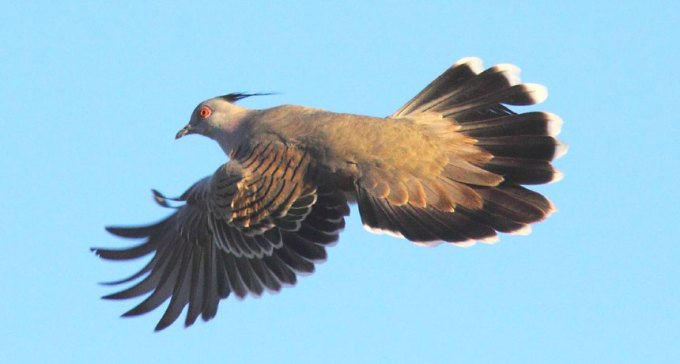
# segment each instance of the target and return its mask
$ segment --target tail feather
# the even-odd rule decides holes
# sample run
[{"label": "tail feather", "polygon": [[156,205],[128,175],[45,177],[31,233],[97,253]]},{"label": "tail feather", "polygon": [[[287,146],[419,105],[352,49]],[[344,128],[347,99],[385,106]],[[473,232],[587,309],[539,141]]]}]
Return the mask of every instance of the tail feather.
[{"label": "tail feather", "polygon": [[488,226],[499,232],[506,233],[513,233],[524,229],[529,225],[518,222],[507,216],[491,212],[487,209],[479,210],[475,210],[459,209],[459,212],[472,220],[479,222]]},{"label": "tail feather", "polygon": [[491,153],[496,157],[505,157],[534,159],[550,161],[554,159],[560,150],[560,143],[552,137],[548,136],[504,136],[502,137],[479,138],[476,145]]},{"label": "tail feather", "polygon": [[507,191],[502,187],[482,190],[480,192],[485,201],[484,209],[496,214],[509,217],[513,220],[522,223],[527,224],[543,220],[549,212],[543,210],[539,207],[523,198],[524,196],[515,195]]},{"label": "tail feather", "polygon": [[456,114],[473,110],[489,108],[491,106],[503,104],[521,106],[532,105],[542,102],[547,96],[547,91],[543,86],[532,84],[522,84],[499,90],[480,96],[476,98],[457,103],[448,103],[443,106],[447,107],[440,112],[446,117],[455,118]]},{"label": "tail feather", "polygon": [[481,60],[474,58],[467,58],[458,62],[431,83],[422,91],[390,117],[396,118],[419,112],[436,112],[448,117],[458,120],[457,114],[470,113],[476,111],[488,116],[490,111],[497,115],[508,115],[514,113],[500,104],[517,105],[530,105],[542,102],[547,96],[547,91],[542,85],[532,84],[519,84],[519,68],[512,65],[498,65],[481,72]]},{"label": "tail feather", "polygon": [[[550,164],[566,152],[566,146],[555,138],[561,130],[562,120],[556,115],[545,112],[529,112],[518,115],[504,105],[532,105],[542,102],[548,95],[544,86],[520,83],[518,67],[510,65],[497,65],[482,72],[481,61],[474,58],[467,58],[456,63],[390,117],[398,118],[421,113],[437,113],[454,125],[453,133],[459,133],[470,140],[473,146],[489,157],[475,160],[471,157],[475,153],[453,153],[459,158],[449,162],[441,171],[441,175],[432,180],[422,180],[406,184],[408,201],[400,198],[387,198],[390,192],[376,194],[376,186],[358,184],[356,188],[357,200],[363,223],[369,230],[385,232],[428,245],[438,241],[465,243],[477,240],[490,241],[496,238],[496,232],[524,234],[530,232],[530,224],[544,220],[556,209],[545,196],[520,186],[524,184],[540,184],[552,182],[561,178],[561,173]],[[426,187],[422,192],[413,185]],[[424,198],[417,198],[420,191]]]},{"label": "tail feather", "polygon": [[481,166],[486,170],[503,176],[506,183],[525,184],[539,184],[553,182],[561,177],[561,173],[553,168],[550,162],[562,156],[566,151],[566,146],[555,138],[561,130],[562,120],[557,115],[543,112],[528,112],[530,113],[508,115],[468,122],[461,125],[459,130],[462,134],[477,139],[477,145],[495,156]]},{"label": "tail feather", "polygon": [[495,157],[484,165],[484,169],[497,174],[503,176],[505,183],[512,184],[542,184],[554,181],[561,175],[551,164],[549,161],[541,160],[517,158]]},{"label": "tail feather", "polygon": [[432,207],[419,208],[409,204],[400,206],[391,205],[386,199],[377,198],[367,193],[359,191],[357,200],[363,224],[370,232],[385,233],[419,243],[430,244],[440,242],[465,243],[477,240],[493,240],[496,236],[496,231],[507,233],[521,233],[527,229],[529,224],[543,220],[555,210],[552,204],[541,195],[517,186],[507,187],[495,188],[482,192],[485,202],[482,209],[471,209],[459,206],[454,212],[442,211]]},{"label": "tail feather", "polygon": [[409,204],[401,206],[392,205],[385,199],[379,199],[359,189],[357,201],[364,226],[371,232],[380,233],[387,233],[395,236],[402,237],[414,242],[428,244],[442,241],[453,242],[466,242],[476,239],[483,239],[495,236],[495,232],[493,228],[472,220],[461,214],[448,213],[431,207],[420,208]]},{"label": "tail feather", "polygon": [[554,114],[545,112],[530,112],[526,113],[509,115],[469,122],[461,124],[459,131],[471,137],[479,138],[488,137],[511,136],[523,136],[534,135],[538,136],[545,135],[554,137],[558,135],[561,130],[562,122],[561,118]]},{"label": "tail feather", "polygon": [[442,96],[420,107],[426,111],[435,111],[445,113],[449,113],[451,109],[461,105],[465,105],[474,104],[473,100],[484,100],[490,98],[489,90],[494,90],[498,91],[505,90],[517,85],[519,81],[519,69],[513,66],[508,65],[505,67],[501,66],[497,66],[490,68],[470,79],[448,94]]},{"label": "tail feather", "polygon": [[390,117],[396,118],[413,113],[423,111],[423,105],[426,105],[440,98],[455,92],[464,86],[468,81],[473,79],[478,75],[482,68],[482,63],[480,59],[472,57],[468,57],[460,60],[432,82]]}]

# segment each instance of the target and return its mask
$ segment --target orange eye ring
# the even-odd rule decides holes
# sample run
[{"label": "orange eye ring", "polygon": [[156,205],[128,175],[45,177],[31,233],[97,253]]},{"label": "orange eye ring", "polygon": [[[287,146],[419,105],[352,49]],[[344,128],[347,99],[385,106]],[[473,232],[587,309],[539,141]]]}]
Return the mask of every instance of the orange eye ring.
[{"label": "orange eye ring", "polygon": [[209,117],[212,113],[212,109],[209,107],[205,105],[199,109],[199,116],[204,119]]}]

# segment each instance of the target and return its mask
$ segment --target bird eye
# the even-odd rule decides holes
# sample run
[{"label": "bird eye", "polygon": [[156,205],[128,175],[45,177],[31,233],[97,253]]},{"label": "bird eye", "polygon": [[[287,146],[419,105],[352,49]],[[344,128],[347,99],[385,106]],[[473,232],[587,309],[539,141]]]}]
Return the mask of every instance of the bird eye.
[{"label": "bird eye", "polygon": [[200,117],[204,119],[209,117],[212,113],[212,109],[209,107],[204,105],[199,109],[199,113]]}]

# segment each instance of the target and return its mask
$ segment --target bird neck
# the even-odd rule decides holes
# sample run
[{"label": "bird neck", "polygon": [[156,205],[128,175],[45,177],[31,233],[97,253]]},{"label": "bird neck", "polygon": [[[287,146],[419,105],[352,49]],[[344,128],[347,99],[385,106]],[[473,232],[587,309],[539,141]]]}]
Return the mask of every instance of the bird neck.
[{"label": "bird neck", "polygon": [[229,121],[220,126],[214,136],[214,138],[218,143],[224,152],[229,155],[234,151],[239,148],[243,142],[247,140],[252,128],[250,117],[252,110],[244,108],[237,108],[239,109],[234,109],[230,116]]}]

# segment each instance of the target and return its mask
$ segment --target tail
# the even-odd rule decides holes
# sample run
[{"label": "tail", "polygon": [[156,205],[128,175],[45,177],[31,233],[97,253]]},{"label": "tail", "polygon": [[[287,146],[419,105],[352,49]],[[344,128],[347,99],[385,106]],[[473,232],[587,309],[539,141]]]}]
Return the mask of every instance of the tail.
[{"label": "tail", "polygon": [[[530,232],[530,224],[543,220],[555,210],[553,204],[545,197],[522,186],[555,182],[563,176],[550,163],[566,152],[566,147],[555,138],[560,131],[562,122],[558,115],[542,112],[515,113],[504,105],[530,105],[542,102],[548,96],[545,87],[535,84],[520,84],[518,68],[512,65],[498,65],[482,71],[481,60],[474,58],[465,58],[455,64],[390,117],[399,118],[437,114],[450,121],[456,133],[461,134],[484,158],[466,159],[466,153],[456,152],[457,146],[451,146],[451,155],[457,155],[458,160],[450,160],[439,176],[432,180],[420,180],[420,184],[426,189],[444,191],[440,187],[447,184],[457,186],[457,190],[465,190],[481,203],[457,203],[453,209],[442,209],[433,204],[404,203],[395,203],[394,199],[382,197],[361,184],[357,184],[357,200],[363,223],[371,231],[385,232],[400,236],[412,241],[429,245],[437,242],[472,243],[478,240],[490,242],[497,240],[497,232],[524,234]],[[485,174],[487,182],[475,184],[475,178]],[[467,169],[456,168],[461,165],[468,165]],[[447,196],[439,195],[440,200]]]}]

